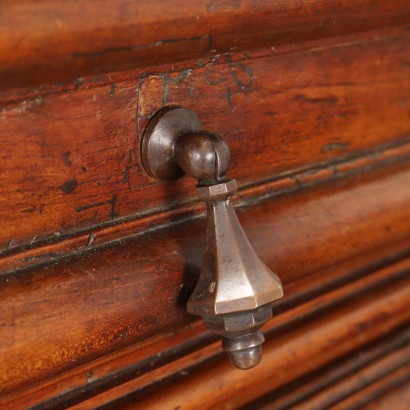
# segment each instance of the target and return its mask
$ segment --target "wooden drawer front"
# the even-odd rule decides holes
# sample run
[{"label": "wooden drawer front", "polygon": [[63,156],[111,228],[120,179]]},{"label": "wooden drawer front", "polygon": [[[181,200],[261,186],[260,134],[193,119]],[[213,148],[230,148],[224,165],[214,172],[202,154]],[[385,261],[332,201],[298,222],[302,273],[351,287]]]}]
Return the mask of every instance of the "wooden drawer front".
[{"label": "wooden drawer front", "polygon": [[[149,73],[131,73],[137,80],[123,80],[100,85],[85,85],[77,90],[50,94],[8,105],[3,111],[3,178],[0,212],[3,223],[0,238],[3,248],[3,269],[9,269],[36,261],[41,262],[73,249],[96,245],[140,231],[158,220],[166,223],[173,211],[186,207],[185,212],[195,212],[196,204],[193,182],[185,178],[175,183],[161,183],[148,177],[141,164],[139,153],[141,133],[151,115],[165,104],[179,104],[194,109],[200,117],[205,129],[218,131],[230,145],[232,153],[231,177],[237,178],[241,188],[256,184],[262,186],[272,180],[282,180],[279,189],[295,188],[306,178],[315,179],[318,167],[326,178],[333,178],[338,162],[377,159],[385,153],[389,156],[408,151],[409,105],[408,35],[406,31],[395,29],[369,34],[363,38],[339,39],[307,45],[299,51],[278,53],[268,49],[268,54],[244,60],[242,55],[220,56],[198,66],[196,62],[177,72]],[[66,238],[65,246],[59,245]]]},{"label": "wooden drawer front", "polygon": [[[24,1],[8,6],[16,25],[25,23],[27,34],[36,30],[27,23],[27,12],[35,11],[45,31],[28,38],[26,47],[16,48],[20,31],[13,34],[10,21],[1,45],[11,58],[2,66],[0,122],[1,171],[0,198],[0,408],[147,408],[151,409],[278,408],[319,408],[370,405],[379,394],[385,403],[399,403],[408,379],[409,346],[410,192],[410,83],[408,9],[402,1],[387,4],[376,0],[363,2],[193,2],[185,18],[171,8],[165,25],[157,22],[164,3],[156,0],[151,8],[122,1],[108,2],[82,34],[72,21],[73,38],[65,24],[79,16],[71,1],[61,7],[61,28],[56,30],[54,40],[63,44],[53,57],[43,44],[54,24],[55,8],[44,0],[34,6]],[[240,221],[259,257],[283,280],[285,297],[274,305],[274,317],[265,327],[265,357],[261,365],[249,372],[236,371],[222,356],[216,337],[207,332],[201,321],[186,313],[186,302],[198,277],[205,244],[205,207],[197,200],[194,181],[187,178],[165,183],[147,176],[139,157],[143,130],[154,113],[165,105],[181,105],[197,112],[204,129],[219,133],[230,145],[232,159],[228,177],[237,178],[239,190],[233,199]],[[138,41],[151,46],[130,43],[131,33],[146,26]],[[129,15],[117,32],[116,22],[126,9]],[[95,9],[92,1],[84,1],[85,15]],[[185,24],[179,39],[172,24]],[[335,23],[329,23],[337,5],[340,15]],[[277,32],[265,28],[274,21]],[[119,58],[111,62],[111,49]],[[249,34],[242,27],[249,20]]]}]

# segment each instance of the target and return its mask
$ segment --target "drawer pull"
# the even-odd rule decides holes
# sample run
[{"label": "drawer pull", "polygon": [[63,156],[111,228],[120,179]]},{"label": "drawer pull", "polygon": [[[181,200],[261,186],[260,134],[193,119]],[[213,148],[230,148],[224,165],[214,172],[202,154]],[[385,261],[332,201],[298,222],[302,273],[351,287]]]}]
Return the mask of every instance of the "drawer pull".
[{"label": "drawer pull", "polygon": [[249,242],[238,220],[230,198],[237,190],[236,181],[227,179],[225,174],[229,163],[230,155],[229,147],[218,135],[201,130],[201,125],[196,114],[182,107],[170,106],[158,111],[150,121],[144,133],[141,149],[142,161],[147,172],[152,176],[161,180],[171,180],[187,174],[198,180],[197,190],[199,197],[207,203],[207,242],[199,279],[195,288],[188,301],[187,309],[190,314],[202,316],[208,328],[222,336],[222,348],[226,351],[231,362],[240,369],[248,369],[257,365],[261,360],[264,337],[258,329],[272,317],[272,302],[284,295],[279,278],[266,267],[258,257]]}]

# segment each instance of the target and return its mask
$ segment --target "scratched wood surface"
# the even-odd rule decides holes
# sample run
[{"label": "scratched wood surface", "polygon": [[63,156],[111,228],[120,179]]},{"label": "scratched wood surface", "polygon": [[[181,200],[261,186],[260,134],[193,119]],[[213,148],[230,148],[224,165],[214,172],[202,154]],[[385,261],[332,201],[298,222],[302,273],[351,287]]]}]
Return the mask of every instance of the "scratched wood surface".
[{"label": "scratched wood surface", "polygon": [[[156,335],[178,329],[195,319],[186,314],[185,303],[199,270],[204,243],[204,219],[153,233],[98,252],[89,252],[74,259],[1,277],[1,291],[2,343],[0,347],[2,390],[6,393],[45,379],[88,361]],[[303,190],[252,206],[244,207],[238,215],[255,249],[266,264],[281,275],[286,293],[285,304],[292,299],[292,291],[287,290],[302,280],[301,292],[312,296],[328,290],[329,268],[368,251],[373,254],[388,243],[400,243],[400,249],[409,249],[410,191],[408,161],[369,172],[361,176],[346,177]],[[343,274],[339,272],[333,277],[336,284],[343,280]],[[350,281],[361,276],[360,271],[353,271]],[[320,280],[307,280],[318,275]],[[397,320],[404,322],[402,315],[398,315]],[[162,303],[153,295],[158,295]]]},{"label": "scratched wood surface", "polygon": [[[196,110],[206,129],[220,133],[230,145],[232,154],[231,176],[237,178],[240,186],[258,183],[295,171],[356,156],[362,151],[368,151],[362,155],[373,156],[389,147],[403,146],[409,142],[409,96],[408,33],[400,29],[393,29],[346,42],[340,39],[329,44],[278,55],[271,51],[262,57],[246,60],[239,56],[222,55],[176,72],[141,74],[138,79],[46,95],[8,104],[2,110],[2,130],[0,141],[2,147],[0,213],[2,224],[0,235],[3,256],[80,235],[73,249],[97,243],[102,228],[117,226],[118,234],[113,228],[103,241],[122,236],[123,222],[160,211],[176,209],[183,203],[195,201],[194,182],[186,178],[174,183],[158,183],[147,176],[142,167],[139,156],[141,134],[150,116],[165,104],[180,104]],[[46,247],[34,256],[30,254],[10,260],[9,270],[27,260],[40,261],[59,252],[58,248]]]},{"label": "scratched wood surface", "polygon": [[[0,302],[0,408],[10,409],[248,409],[377,408],[404,409],[409,384],[410,200],[410,38],[408,1],[354,0],[231,1],[82,1],[20,0],[0,3]],[[205,207],[196,200],[194,182],[187,178],[163,184],[148,177],[141,166],[139,149],[143,131],[153,112],[168,104],[183,105],[197,112],[205,129],[219,133],[231,146],[232,160],[229,175],[237,179],[241,190],[233,197],[240,221],[261,259],[282,278],[286,296],[274,305],[274,318],[264,327],[266,339],[263,363],[248,373],[234,369],[221,352],[216,336],[208,334],[200,320],[186,313],[186,302],[199,273],[205,241]]]},{"label": "scratched wood surface", "polygon": [[15,0],[0,2],[0,89],[13,88],[28,85],[39,85],[69,80],[91,74],[114,72],[119,70],[174,62],[234,51],[241,51],[293,42],[361,31],[409,22],[410,12],[407,0],[384,1],[380,0],[294,0],[290,1],[274,0],[269,1],[241,0],[158,0],[154,1],[106,0],[95,1],[55,0]]},{"label": "scratched wood surface", "polygon": [[[306,401],[304,409],[313,401],[334,404],[355,392],[398,370],[402,372],[399,381],[403,382],[403,373],[409,360],[409,329],[406,323],[410,318],[407,308],[409,287],[409,259],[405,258],[384,268],[370,268],[365,276],[353,278],[354,270],[350,273],[350,278],[332,289],[323,290],[311,298],[304,298],[284,309],[277,305],[275,318],[264,328],[267,339],[265,346],[265,358],[261,365],[250,372],[236,371],[221,354],[219,345],[214,338],[190,339],[202,329],[197,326],[163,339],[152,340],[138,348],[110,355],[103,363],[92,362],[77,371],[75,375],[68,373],[31,388],[27,393],[16,391],[14,395],[3,395],[0,401],[5,407],[12,403],[16,409],[37,403],[39,408],[95,408],[105,404],[109,408],[122,408],[126,404],[131,408],[165,408],[181,407],[189,409],[208,408],[238,408],[252,402],[251,408],[258,408],[267,403],[276,403],[271,408],[283,408],[287,405]],[[60,392],[64,387],[64,393],[47,399],[49,391]],[[70,377],[78,383],[73,389],[68,389]],[[341,273],[328,270],[334,281]],[[303,292],[300,284],[293,287],[293,291]],[[147,360],[143,360],[146,353],[153,355]],[[301,377],[311,371],[310,378]],[[179,343],[180,351],[172,348]],[[152,393],[151,385],[155,386],[155,394]],[[207,401],[202,400],[206,392]],[[322,405],[314,408],[326,408]]]},{"label": "scratched wood surface", "polygon": [[[232,368],[228,362],[216,359],[206,361],[186,370],[185,376],[175,378],[171,386],[164,386],[153,394],[146,394],[142,388],[106,405],[105,409],[113,409],[120,404],[123,409],[143,408],[162,409],[165,403],[168,408],[180,407],[187,409],[212,409],[219,406],[225,409],[242,407],[262,393],[274,390],[287,382],[317,369],[327,361],[343,356],[348,350],[361,345],[368,344],[378,336],[391,332],[402,321],[409,320],[402,315],[391,317],[397,314],[407,305],[408,277],[407,284],[398,280],[394,285],[386,286],[385,290],[392,292],[388,296],[379,287],[379,292],[367,284],[367,291],[373,290],[374,294],[368,298],[365,291],[355,300],[355,292],[350,289],[350,297],[346,298],[344,307],[337,309],[328,306],[325,313],[314,318],[309,317],[304,324],[299,321],[297,327],[280,335],[273,330],[272,338],[266,342],[265,363],[249,372],[239,372]],[[384,362],[373,364],[377,369],[366,369],[368,374],[373,376],[373,381],[398,369],[402,371],[401,376],[408,374],[409,366],[409,346],[407,341],[407,346],[384,358]],[[337,390],[339,386],[332,386],[337,392],[327,391],[325,401],[319,393],[323,402],[315,408],[314,400],[296,407],[307,409],[323,409],[328,408],[361,387],[366,384],[363,374],[356,374],[351,377],[357,377],[354,383],[350,379],[350,390],[341,394]],[[378,327],[380,316],[388,318],[383,327]],[[336,297],[331,292],[328,297]],[[201,389],[201,397],[198,393],[197,389]],[[362,332],[363,339],[357,336]],[[372,380],[366,380],[369,385]],[[297,361],[297,366],[292,365]]]},{"label": "scratched wood surface", "polygon": [[[97,407],[106,409],[127,408],[151,408],[156,409],[181,407],[182,409],[217,408],[244,408],[255,409],[263,406],[264,401],[272,404],[266,408],[276,409],[295,408],[295,402],[302,408],[324,408],[329,405],[334,405],[348,396],[376,383],[384,376],[391,377],[396,371],[400,371],[400,381],[408,375],[409,341],[409,329],[404,325],[409,318],[408,310],[404,309],[409,293],[408,271],[409,261],[405,260],[386,269],[379,270],[362,280],[347,284],[339,289],[302,304],[276,316],[265,329],[267,340],[264,347],[265,359],[260,366],[249,372],[242,372],[233,368],[219,350],[219,346],[213,343],[186,354],[149,373],[132,377],[114,389],[110,389],[77,404],[72,407],[80,409]],[[378,325],[381,316],[384,320],[382,326]],[[259,398],[268,392],[270,397]],[[46,402],[41,405],[51,405],[53,401]],[[317,407],[310,406],[316,401]]]}]

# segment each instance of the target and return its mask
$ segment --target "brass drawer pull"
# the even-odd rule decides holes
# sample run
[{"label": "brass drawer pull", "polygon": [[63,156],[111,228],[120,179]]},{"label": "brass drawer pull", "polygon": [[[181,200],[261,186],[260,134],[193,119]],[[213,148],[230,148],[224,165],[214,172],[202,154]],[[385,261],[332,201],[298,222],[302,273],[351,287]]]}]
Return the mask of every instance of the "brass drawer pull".
[{"label": "brass drawer pull", "polygon": [[256,254],[248,240],[238,220],[230,199],[237,188],[236,180],[227,180],[225,175],[230,159],[229,147],[218,135],[201,130],[201,125],[196,114],[185,108],[172,106],[163,108],[151,119],[144,133],[141,150],[143,164],[147,172],[152,176],[161,180],[170,180],[180,177],[185,173],[197,179],[198,183],[197,189],[199,197],[207,203],[207,245],[198,282],[188,302],[188,312],[192,314],[202,316],[208,328],[222,336],[222,346],[235,366],[241,369],[250,369],[261,361],[263,336],[259,329],[272,315],[271,303],[283,295],[282,285],[278,277],[265,266]]}]

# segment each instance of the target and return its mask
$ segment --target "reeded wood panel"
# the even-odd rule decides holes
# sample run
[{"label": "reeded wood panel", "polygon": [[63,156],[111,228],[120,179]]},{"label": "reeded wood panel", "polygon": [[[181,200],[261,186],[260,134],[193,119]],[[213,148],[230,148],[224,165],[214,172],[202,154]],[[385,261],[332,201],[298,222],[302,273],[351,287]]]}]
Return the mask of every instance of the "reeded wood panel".
[{"label": "reeded wood panel", "polygon": [[[396,410],[409,379],[410,347],[410,120],[409,7],[406,1],[357,0],[225,1],[86,1],[17,0],[0,4],[0,329],[0,409],[54,409],[283,409],[372,408],[378,400]],[[233,199],[245,230],[258,255],[283,280],[285,297],[274,304],[274,317],[264,328],[266,339],[263,363],[247,373],[230,366],[215,336],[208,333],[199,319],[186,313],[186,302],[198,277],[205,241],[204,205],[197,201],[192,179],[161,183],[145,175],[139,153],[143,129],[155,111],[169,104],[183,105],[198,113],[205,129],[219,133],[231,146],[232,162],[228,176],[238,179],[240,189]]]},{"label": "reeded wood panel", "polygon": [[[374,401],[377,406],[378,396],[383,394],[406,382],[409,377],[410,341],[410,329],[406,325],[398,331],[390,332],[375,343],[369,343],[357,352],[352,353],[332,362],[328,365],[311,373],[309,378],[300,378],[280,389],[275,390],[243,407],[243,409],[276,410],[297,407],[298,409],[347,408],[347,400],[353,406],[360,407],[367,403]],[[402,408],[400,395],[391,403],[394,409]],[[358,400],[358,395],[363,396]]]},{"label": "reeded wood panel", "polygon": [[[393,408],[396,410],[407,410],[410,405],[410,381],[408,375],[410,371],[408,371],[406,375],[400,377],[390,378],[386,384],[379,383],[379,390],[375,389],[375,386],[370,386],[373,388],[368,388],[366,393],[359,403],[359,404],[363,410],[370,410],[385,409],[387,410]],[[341,403],[344,405],[351,403]],[[357,399],[357,395],[353,398]],[[380,390],[380,384],[382,388]]]},{"label": "reeded wood panel", "polygon": [[0,6],[0,89],[67,80],[95,73],[105,73],[128,68],[142,67],[202,57],[212,54],[240,51],[298,41],[361,31],[410,21],[410,13],[407,2],[403,0],[386,1],[380,0],[351,0],[347,1],[327,0],[258,1],[252,0],[157,0],[153,1],[105,0],[62,1],[46,0],[11,0],[2,2]]},{"label": "reeded wood panel", "polygon": [[[205,128],[219,133],[230,143],[232,154],[231,176],[237,178],[241,187],[326,162],[356,157],[362,150],[364,155],[376,157],[387,148],[401,146],[409,141],[409,100],[408,32],[396,30],[379,32],[349,42],[345,40],[276,56],[274,51],[261,57],[245,60],[240,56],[225,55],[179,71],[140,75],[139,79],[41,96],[7,105],[2,112],[2,130],[0,143],[2,147],[0,214],[3,224],[0,236],[4,255],[43,244],[58,241],[82,230],[86,234],[76,246],[92,245],[102,226],[120,225],[130,217],[134,219],[157,211],[176,207],[194,198],[193,182],[186,179],[170,184],[159,183],[146,176],[139,159],[139,144],[141,133],[150,115],[165,104],[182,104],[197,112]],[[57,249],[47,249],[44,253],[53,254]]]},{"label": "reeded wood panel", "polygon": [[[399,280],[394,286],[384,287],[389,293],[373,291],[374,298],[363,295],[355,300],[351,299],[338,311],[330,309],[315,320],[298,321],[299,326],[291,331],[278,333],[273,332],[272,338],[265,343],[265,362],[249,372],[238,372],[225,360],[212,360],[187,369],[189,376],[175,379],[171,386],[164,386],[162,391],[157,390],[155,394],[146,394],[142,389],[121,398],[104,408],[142,409],[143,408],[162,409],[165,403],[171,408],[179,407],[187,409],[212,409],[218,406],[225,409],[239,408],[259,395],[272,390],[304,374],[312,372],[325,363],[343,355],[353,348],[368,343],[385,332],[390,332],[400,323],[408,321],[410,316],[400,318],[403,307],[407,305],[406,294],[410,291],[408,277],[406,285]],[[402,373],[408,371],[409,346],[405,350],[388,359],[382,364],[389,369],[379,369],[385,374],[407,364]],[[327,392],[326,405],[338,401],[331,398]],[[384,328],[378,326],[381,316],[385,319]],[[307,403],[306,409],[314,409]],[[352,393],[355,386],[350,385]],[[128,402],[128,406],[123,405]]]},{"label": "reeded wood panel", "polygon": [[[410,318],[407,303],[409,262],[408,258],[382,269],[370,270],[365,277],[340,283],[337,289],[323,293],[311,300],[307,299],[279,314],[264,328],[267,340],[264,346],[266,356],[260,366],[248,372],[238,371],[231,366],[211,338],[203,340],[188,339],[185,347],[182,339],[192,337],[192,329],[175,336],[182,349],[178,355],[177,349],[161,352],[166,344],[153,341],[151,349],[151,358],[141,360],[141,351],[135,349],[126,354],[109,357],[103,363],[92,363],[77,371],[77,389],[70,390],[65,387],[64,392],[46,400],[47,386],[53,381],[48,381],[39,387],[4,397],[3,404],[13,403],[18,410],[22,404],[43,402],[37,408],[59,408],[79,404],[73,408],[86,409],[104,405],[111,409],[128,408],[173,408],[179,406],[188,409],[216,408],[241,408],[249,403],[252,410],[266,403],[274,404],[270,408],[281,409],[299,402],[307,408],[314,402],[321,408],[338,403],[353,393],[370,386],[378,392],[382,389],[372,385],[385,376],[399,383],[406,374],[409,357],[409,332],[406,323]],[[57,377],[55,389],[61,389],[70,377],[69,371],[65,376]],[[157,362],[162,353],[165,360]],[[125,358],[130,362],[127,368]]]},{"label": "reeded wood panel", "polygon": [[[1,316],[3,320],[2,339],[7,341],[0,346],[2,388],[7,391],[50,376],[159,333],[179,328],[195,318],[186,314],[185,303],[194,283],[199,269],[204,241],[205,226],[203,219],[184,223],[105,249],[87,252],[74,259],[1,276]],[[364,174],[362,177],[344,178],[248,207],[239,212],[239,217],[257,252],[265,263],[282,277],[286,293],[285,306],[292,294],[287,287],[302,280],[301,290],[314,297],[317,285],[325,291],[330,267],[366,252],[371,252],[390,243],[401,242],[403,247],[409,246],[410,198],[408,164],[403,163]],[[341,280],[338,273],[335,282]]]}]

